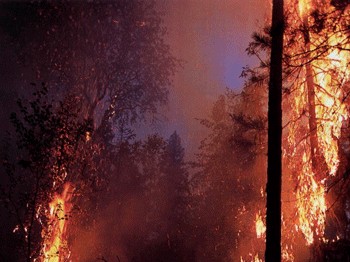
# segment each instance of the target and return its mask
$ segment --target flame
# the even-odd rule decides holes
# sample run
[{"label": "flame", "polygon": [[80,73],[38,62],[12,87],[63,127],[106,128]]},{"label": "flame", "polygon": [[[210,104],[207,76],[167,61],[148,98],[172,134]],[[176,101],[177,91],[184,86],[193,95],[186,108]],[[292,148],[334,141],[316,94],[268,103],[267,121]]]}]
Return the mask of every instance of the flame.
[{"label": "flame", "polygon": [[261,214],[260,212],[256,214],[256,218],[255,222],[256,232],[257,238],[265,237],[264,236],[266,231],[266,227],[263,221],[263,219]]},{"label": "flame", "polygon": [[43,233],[44,240],[43,257],[43,262],[57,262],[66,261],[65,259],[69,257],[69,254],[67,246],[66,235],[67,224],[68,214],[70,210],[69,201],[71,197],[71,194],[69,194],[70,188],[70,184],[66,183],[63,190],[62,194],[56,194],[52,200],[49,205],[49,211],[48,218],[49,222],[48,227]]},{"label": "flame", "polygon": [[[249,258],[251,262],[263,262],[263,259],[259,258],[259,254],[257,254],[253,256],[254,255],[250,253],[249,256],[251,258]],[[240,262],[248,262],[248,261],[243,259],[243,257],[240,257]]]},{"label": "flame", "polygon": [[310,162],[308,161],[309,157],[304,152],[303,159],[303,169],[301,175],[298,176],[298,180],[299,186],[296,193],[298,212],[298,217],[299,223],[296,229],[300,229],[304,236],[308,245],[311,245],[314,241],[315,235],[320,236],[324,234],[325,225],[325,219],[327,206],[326,206],[324,186],[322,183],[318,184],[316,180],[315,176],[311,170]]},{"label": "flame", "polygon": [[[287,0],[287,6],[291,11],[285,24],[294,26],[286,27],[285,37],[287,45],[285,47],[286,58],[285,62],[290,64],[291,76],[285,76],[284,86],[288,92],[285,93],[283,103],[285,128],[283,132],[283,146],[284,174],[290,174],[289,180],[284,178],[282,205],[283,209],[282,248],[282,261],[293,261],[298,258],[294,252],[295,244],[300,245],[299,236],[306,246],[317,245],[321,242],[330,242],[325,233],[327,208],[327,184],[337,174],[340,164],[340,151],[339,144],[342,133],[342,127],[349,123],[349,109],[345,103],[349,94],[345,92],[349,88],[350,76],[350,46],[346,27],[349,21],[344,21],[350,14],[350,5],[340,14],[328,1],[318,0]],[[256,237],[255,244],[261,243],[265,238],[266,228],[260,210],[255,216],[254,220]],[[241,256],[241,262],[248,261],[260,261],[258,255],[254,256],[255,252],[251,252],[247,258]],[[290,180],[292,185],[287,185]],[[336,18],[341,20],[334,22]]]},{"label": "flame", "polygon": [[[309,107],[308,84],[306,64],[302,70],[301,77],[294,83],[295,87],[289,98],[292,111],[290,118],[295,120],[289,126],[286,150],[290,168],[295,171],[297,185],[295,195],[296,195],[297,219],[296,229],[304,235],[307,245],[311,245],[317,239],[323,239],[325,227],[327,205],[325,181],[331,176],[336,175],[340,164],[338,143],[344,121],[348,119],[349,112],[344,104],[344,94],[342,87],[349,79],[348,66],[350,59],[348,52],[342,50],[350,48],[346,43],[347,36],[339,30],[333,30],[324,34],[318,34],[308,31],[309,42],[303,48],[305,53],[309,53],[325,42],[328,48],[327,52],[319,59],[310,55],[305,58],[310,67],[313,75],[311,80],[316,85],[313,94],[315,101],[315,111],[317,131],[317,142],[327,170],[318,170],[316,174],[312,166],[312,151],[309,140],[309,135],[311,131],[308,121],[311,113],[305,109]],[[317,0],[300,0],[298,4],[299,14],[305,26],[309,26],[309,18],[311,13],[316,5]],[[323,4],[323,8],[332,8],[328,3],[328,7]],[[290,53],[298,53],[292,49]],[[338,48],[342,44],[342,49]]]},{"label": "flame", "polygon": [[293,250],[292,246],[287,245],[282,248],[282,261],[289,262],[289,261],[292,262],[296,259],[295,258],[293,254]]},{"label": "flame", "polygon": [[312,5],[312,0],[301,0],[303,1],[299,1],[298,7],[299,9],[299,13],[302,18],[305,18],[309,12],[310,8]]}]

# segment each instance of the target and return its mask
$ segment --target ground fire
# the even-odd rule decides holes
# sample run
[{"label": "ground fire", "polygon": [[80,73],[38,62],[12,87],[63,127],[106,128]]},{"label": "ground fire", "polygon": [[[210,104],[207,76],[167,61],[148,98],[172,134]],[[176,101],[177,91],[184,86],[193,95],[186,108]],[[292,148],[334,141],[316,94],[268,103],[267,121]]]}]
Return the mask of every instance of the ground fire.
[{"label": "ground fire", "polygon": [[72,186],[68,183],[64,185],[64,188],[61,194],[55,194],[52,200],[49,205],[49,209],[47,213],[48,227],[43,229],[43,233],[42,231],[44,241],[42,253],[43,253],[42,260],[40,261],[47,262],[57,262],[66,261],[69,259],[70,253],[67,240],[67,229],[69,221],[69,217],[70,209],[71,205],[70,200],[72,196],[71,194]]}]

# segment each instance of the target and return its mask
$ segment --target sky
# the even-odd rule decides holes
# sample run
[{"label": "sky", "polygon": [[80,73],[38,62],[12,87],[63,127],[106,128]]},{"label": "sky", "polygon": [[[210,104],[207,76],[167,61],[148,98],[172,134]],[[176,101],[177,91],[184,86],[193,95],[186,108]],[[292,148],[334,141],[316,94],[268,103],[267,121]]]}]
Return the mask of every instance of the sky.
[{"label": "sky", "polygon": [[248,56],[245,51],[251,38],[252,33],[263,27],[271,8],[268,0],[171,0],[158,0],[159,5],[164,14],[164,22],[168,30],[168,40],[174,56],[184,61],[184,66],[175,74],[174,85],[170,91],[169,104],[166,113],[168,121],[156,127],[155,130],[168,136],[175,130],[179,133],[187,150],[187,156],[195,153],[200,141],[205,137],[208,131],[195,120],[209,117],[211,107],[216,100],[218,96],[225,93],[226,87],[239,92],[245,80],[239,77],[244,66],[249,65],[254,66],[258,62],[253,58]]},{"label": "sky", "polygon": [[[257,63],[255,59],[248,56],[245,52],[253,32],[264,26],[265,21],[270,12],[271,8],[268,0],[157,0],[158,7],[164,15],[164,25],[168,28],[167,40],[174,56],[183,61],[183,67],[179,68],[173,79],[173,85],[170,90],[169,103],[161,112],[164,116],[161,121],[151,126],[140,124],[137,131],[141,136],[155,132],[167,137],[176,130],[180,135],[188,156],[193,156],[197,149],[201,140],[207,135],[208,130],[199,124],[198,119],[208,118],[213,104],[220,95],[225,93],[226,87],[239,92],[243,85],[244,79],[239,77],[243,67],[247,65],[253,65]],[[13,51],[7,49],[2,58],[3,60],[0,64],[1,69],[4,73],[1,77],[3,85],[0,98],[4,103],[12,99],[14,87],[18,85],[12,73],[17,66],[6,61],[12,61]],[[0,114],[0,119],[8,119],[8,112],[14,111],[12,107]]]}]

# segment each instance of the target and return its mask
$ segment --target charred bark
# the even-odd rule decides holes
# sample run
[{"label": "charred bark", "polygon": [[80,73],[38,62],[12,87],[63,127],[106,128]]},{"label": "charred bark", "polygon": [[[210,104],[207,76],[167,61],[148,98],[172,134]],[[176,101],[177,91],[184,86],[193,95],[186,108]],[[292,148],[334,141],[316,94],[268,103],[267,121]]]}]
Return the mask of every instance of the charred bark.
[{"label": "charred bark", "polygon": [[284,20],[283,5],[283,0],[273,0],[271,37],[272,35],[271,57],[269,91],[268,114],[268,148],[267,185],[266,189],[267,193],[266,234],[266,241],[265,262],[274,262],[281,261],[281,198],[282,176],[282,65],[283,43]]}]

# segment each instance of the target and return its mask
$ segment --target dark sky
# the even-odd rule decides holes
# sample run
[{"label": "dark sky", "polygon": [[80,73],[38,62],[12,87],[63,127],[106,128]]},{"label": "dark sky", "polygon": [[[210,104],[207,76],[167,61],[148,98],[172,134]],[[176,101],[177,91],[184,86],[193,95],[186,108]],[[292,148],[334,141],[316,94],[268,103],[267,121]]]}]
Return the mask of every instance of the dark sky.
[{"label": "dark sky", "polygon": [[239,91],[242,87],[244,80],[239,77],[243,66],[257,64],[256,60],[248,57],[245,51],[251,38],[252,33],[262,27],[271,7],[268,0],[171,0],[159,0],[160,7],[165,13],[165,23],[169,30],[168,39],[175,57],[185,60],[184,68],[179,70],[174,79],[174,87],[171,91],[170,102],[167,116],[169,121],[158,129],[168,135],[176,129],[180,134],[187,149],[188,155],[192,154],[198,146],[200,140],[206,135],[206,130],[194,118],[204,118],[208,116],[212,105],[219,95],[225,92],[226,87]]}]

